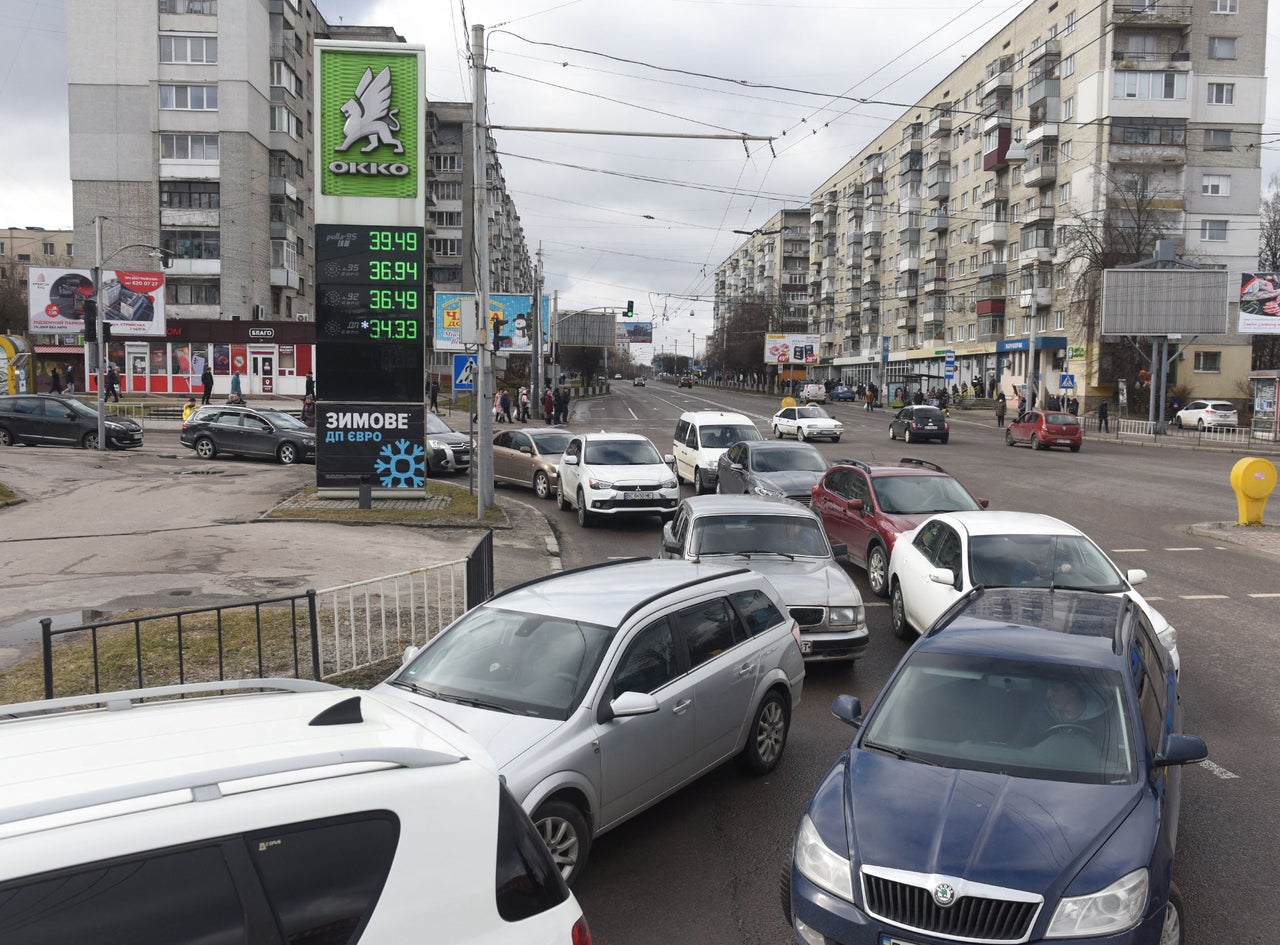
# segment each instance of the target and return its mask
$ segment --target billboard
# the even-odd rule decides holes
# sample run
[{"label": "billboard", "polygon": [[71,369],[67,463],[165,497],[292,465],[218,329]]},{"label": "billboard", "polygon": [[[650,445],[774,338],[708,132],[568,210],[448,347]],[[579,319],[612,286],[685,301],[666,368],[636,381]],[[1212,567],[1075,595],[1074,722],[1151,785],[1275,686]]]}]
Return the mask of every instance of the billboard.
[{"label": "billboard", "polygon": [[[104,320],[110,323],[113,337],[134,336],[165,336],[164,272],[103,270],[100,300]],[[29,331],[33,333],[80,334],[84,332],[84,301],[95,297],[91,270],[39,267],[31,266],[28,271]]]},{"label": "billboard", "polygon": [[640,322],[625,319],[620,324],[625,334],[625,340],[631,344],[653,344],[653,325],[652,321]]},{"label": "billboard", "polygon": [[[532,295],[489,295],[489,317],[486,321],[485,329],[491,337],[493,321],[502,319],[505,323],[500,332],[501,353],[532,353],[533,326],[531,317]],[[465,351],[463,325],[464,318],[471,318],[477,295],[471,292],[436,292],[434,298],[434,350],[460,352]],[[545,342],[549,337],[549,296],[542,297],[542,337]]]},{"label": "billboard", "polygon": [[1229,273],[1219,269],[1108,269],[1103,271],[1101,321],[1101,330],[1103,335],[1163,336],[1176,334],[1191,335],[1224,334],[1227,330],[1228,307],[1233,289],[1229,284]]},{"label": "billboard", "polygon": [[765,364],[777,364],[781,365],[794,364],[817,365],[820,336],[815,334],[765,334],[764,358]]},{"label": "billboard", "polygon": [[1238,322],[1238,331],[1247,334],[1280,334],[1280,273],[1242,273]]}]

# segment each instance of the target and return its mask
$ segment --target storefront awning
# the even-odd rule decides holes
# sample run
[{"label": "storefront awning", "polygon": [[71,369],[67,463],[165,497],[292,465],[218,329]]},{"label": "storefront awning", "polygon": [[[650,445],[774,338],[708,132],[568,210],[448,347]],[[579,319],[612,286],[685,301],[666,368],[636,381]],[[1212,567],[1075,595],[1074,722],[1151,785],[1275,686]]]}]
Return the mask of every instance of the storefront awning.
[{"label": "storefront awning", "polygon": [[33,345],[33,351],[37,354],[71,355],[76,354],[83,354],[85,350],[84,345]]}]

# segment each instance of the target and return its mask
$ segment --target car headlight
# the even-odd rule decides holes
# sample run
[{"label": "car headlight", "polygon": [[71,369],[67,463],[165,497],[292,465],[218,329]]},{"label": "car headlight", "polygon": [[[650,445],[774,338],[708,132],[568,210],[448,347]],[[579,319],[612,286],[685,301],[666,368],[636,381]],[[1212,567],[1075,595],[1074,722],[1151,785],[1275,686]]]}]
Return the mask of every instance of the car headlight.
[{"label": "car headlight", "polygon": [[753,487],[753,494],[764,497],[783,497],[784,493],[777,489],[762,485],[757,485]]},{"label": "car headlight", "polygon": [[822,840],[807,813],[802,819],[794,845],[793,855],[796,868],[814,884],[848,901],[853,902],[852,870],[850,861],[829,848]]},{"label": "car headlight", "polygon": [[838,423],[834,423],[836,424],[833,424],[833,429],[837,431],[842,431],[842,424]]},{"label": "car headlight", "polygon": [[666,490],[678,488],[679,484],[675,477],[662,482],[659,487],[661,489]]},{"label": "car headlight", "polygon": [[830,607],[829,612],[829,626],[848,626],[857,627],[864,623],[863,606],[852,606],[850,607]]},{"label": "car headlight", "polygon": [[1142,915],[1148,896],[1148,870],[1142,867],[1128,874],[1107,887],[1093,894],[1060,900],[1045,937],[1058,938],[1097,936],[1121,932],[1137,924]]},{"label": "car headlight", "polygon": [[614,488],[614,484],[610,481],[600,480],[602,479],[587,478],[587,485],[591,488],[597,490],[610,490]]},{"label": "car headlight", "polygon": [[447,450],[450,448],[448,444],[443,441],[435,439],[428,439],[428,445],[437,450]]},{"label": "car headlight", "polygon": [[107,421],[105,424],[106,428],[117,431],[123,431],[127,428],[122,424],[115,422]]}]

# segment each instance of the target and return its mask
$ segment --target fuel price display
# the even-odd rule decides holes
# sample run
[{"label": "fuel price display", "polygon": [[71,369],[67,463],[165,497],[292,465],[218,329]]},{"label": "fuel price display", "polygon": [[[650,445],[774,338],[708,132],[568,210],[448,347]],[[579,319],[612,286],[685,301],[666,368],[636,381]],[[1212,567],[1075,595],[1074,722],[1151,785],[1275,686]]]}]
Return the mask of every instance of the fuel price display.
[{"label": "fuel price display", "polygon": [[317,340],[423,345],[425,338],[426,294],[424,290],[425,261],[423,229],[412,227],[341,225],[321,225],[317,228]]}]

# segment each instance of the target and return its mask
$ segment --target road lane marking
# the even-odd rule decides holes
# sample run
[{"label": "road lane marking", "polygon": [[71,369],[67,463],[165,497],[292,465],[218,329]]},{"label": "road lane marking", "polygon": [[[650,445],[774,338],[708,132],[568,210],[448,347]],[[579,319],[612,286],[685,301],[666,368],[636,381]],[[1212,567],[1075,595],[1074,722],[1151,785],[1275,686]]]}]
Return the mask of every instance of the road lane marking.
[{"label": "road lane marking", "polygon": [[1251,593],[1247,595],[1252,598],[1280,598],[1280,593]]},{"label": "road lane marking", "polygon": [[1180,595],[1180,599],[1187,600],[1214,600],[1229,599],[1228,595],[1214,594],[1207,594],[1203,595]]},{"label": "road lane marking", "polygon": [[1217,764],[1211,760],[1206,759],[1199,763],[1201,767],[1205,769],[1215,776],[1221,779],[1239,779],[1240,776]]},{"label": "road lane marking", "polygon": [[1195,546],[1190,546],[1188,547],[1169,547],[1164,549],[1164,551],[1171,552],[1189,552],[1202,551],[1203,548]]},{"label": "road lane marking", "polygon": [[1144,553],[1148,550],[1144,548],[1121,548],[1117,549],[1113,549],[1112,554],[1127,553]]}]

